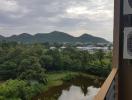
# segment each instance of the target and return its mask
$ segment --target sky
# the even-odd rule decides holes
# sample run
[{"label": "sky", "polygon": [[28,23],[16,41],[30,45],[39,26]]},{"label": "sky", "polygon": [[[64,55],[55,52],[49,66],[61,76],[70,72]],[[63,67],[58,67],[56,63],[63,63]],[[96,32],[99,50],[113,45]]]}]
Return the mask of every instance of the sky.
[{"label": "sky", "polygon": [[23,33],[35,34],[38,33],[48,33],[56,30],[57,31],[62,31],[74,36],[79,36],[85,33],[87,33],[96,36],[102,37],[110,41],[114,40],[113,39],[113,1],[115,0],[0,0],[0,35],[6,36],[17,35]]}]

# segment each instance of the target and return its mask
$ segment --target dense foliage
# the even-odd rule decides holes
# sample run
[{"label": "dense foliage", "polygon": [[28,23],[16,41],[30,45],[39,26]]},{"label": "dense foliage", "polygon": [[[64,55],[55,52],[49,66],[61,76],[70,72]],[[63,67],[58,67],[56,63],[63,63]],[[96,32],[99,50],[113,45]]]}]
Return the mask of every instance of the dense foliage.
[{"label": "dense foliage", "polygon": [[[4,80],[13,79],[15,80],[10,80],[0,86],[0,99],[3,98],[15,98],[12,100],[18,100],[22,99],[23,100],[27,100],[37,93],[41,91],[40,86],[45,85],[46,85],[48,80],[47,81],[46,74],[47,72],[58,71],[73,71],[89,73],[94,74],[100,76],[107,76],[111,69],[111,52],[106,53],[100,50],[94,53],[90,53],[87,51],[82,51],[77,49],[73,47],[68,47],[64,49],[49,49],[49,47],[44,45],[45,44],[20,44],[13,42],[8,43],[4,42],[0,42],[0,80]],[[4,100],[9,100],[7,99],[6,99]],[[29,94],[28,96],[26,95]]]},{"label": "dense foliage", "polygon": [[43,85],[42,84],[34,83],[36,84],[31,84],[26,81],[22,80],[8,80],[8,81],[1,85],[0,86],[0,100],[29,100],[35,95],[37,94],[35,93],[40,93],[42,90],[43,89]]}]

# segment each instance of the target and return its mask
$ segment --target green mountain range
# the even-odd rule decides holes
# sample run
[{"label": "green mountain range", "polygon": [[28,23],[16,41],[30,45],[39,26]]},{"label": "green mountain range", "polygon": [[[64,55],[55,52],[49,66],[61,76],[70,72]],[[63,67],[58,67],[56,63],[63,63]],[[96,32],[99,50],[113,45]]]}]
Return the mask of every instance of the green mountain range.
[{"label": "green mountain range", "polygon": [[9,37],[5,37],[0,35],[0,41],[4,40],[7,41],[13,41],[25,43],[37,43],[35,42],[39,43],[43,43],[45,42],[54,43],[54,42],[61,43],[75,43],[79,42],[84,43],[109,43],[109,41],[108,41],[103,38],[93,36],[88,34],[84,34],[79,37],[75,37],[63,32],[55,31],[54,31],[50,33],[38,33],[34,35],[31,35],[27,33],[23,33],[19,35],[13,35]]}]

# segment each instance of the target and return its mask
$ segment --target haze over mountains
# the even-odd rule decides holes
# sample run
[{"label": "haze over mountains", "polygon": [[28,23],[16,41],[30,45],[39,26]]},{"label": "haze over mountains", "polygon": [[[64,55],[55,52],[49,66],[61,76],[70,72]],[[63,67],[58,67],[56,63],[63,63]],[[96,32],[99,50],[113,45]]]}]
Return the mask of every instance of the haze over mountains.
[{"label": "haze over mountains", "polygon": [[55,31],[54,31],[50,33],[38,33],[34,35],[31,35],[27,33],[23,33],[19,35],[13,35],[9,37],[5,37],[0,35],[0,41],[4,40],[7,41],[13,41],[25,43],[36,43],[34,42],[41,43],[47,42],[52,43],[56,42],[61,43],[75,43],[79,42],[84,43],[109,43],[109,41],[108,41],[103,38],[93,36],[88,34],[84,34],[79,37],[75,37],[63,32]]}]

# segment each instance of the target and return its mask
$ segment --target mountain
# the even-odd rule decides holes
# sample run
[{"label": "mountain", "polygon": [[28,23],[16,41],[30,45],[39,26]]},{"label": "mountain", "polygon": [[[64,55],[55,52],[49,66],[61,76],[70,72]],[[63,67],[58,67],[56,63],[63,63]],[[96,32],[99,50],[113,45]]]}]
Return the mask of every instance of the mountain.
[{"label": "mountain", "polygon": [[34,37],[35,37],[36,41],[43,42],[73,42],[74,41],[74,37],[70,35],[69,35],[66,33],[57,31],[53,31],[53,32],[45,34],[43,33],[36,34]]},{"label": "mountain", "polygon": [[23,33],[19,35],[14,35],[10,37],[5,38],[5,40],[10,41],[14,41],[21,42],[25,43],[23,42],[29,43],[33,42],[33,37],[35,37],[27,33]]},{"label": "mountain", "polygon": [[94,43],[108,43],[108,41],[103,38],[93,36],[85,33],[86,34],[81,35],[83,36],[78,37],[78,41],[85,43],[89,42]]},{"label": "mountain", "polygon": [[27,43],[32,43],[38,42],[40,43],[47,42],[54,43],[52,42],[57,42],[61,43],[59,42],[63,43],[61,42],[66,43],[74,43],[78,42],[87,43],[109,43],[108,41],[102,38],[93,36],[85,33],[86,34],[84,34],[79,37],[74,37],[66,33],[57,31],[54,31],[50,33],[40,33],[33,35],[31,35],[27,33],[23,33],[19,35],[15,35],[8,37],[6,37],[0,36],[0,41],[4,40],[9,41],[13,41]]},{"label": "mountain", "polygon": [[0,36],[0,40],[4,39],[5,37],[1,35]]}]

